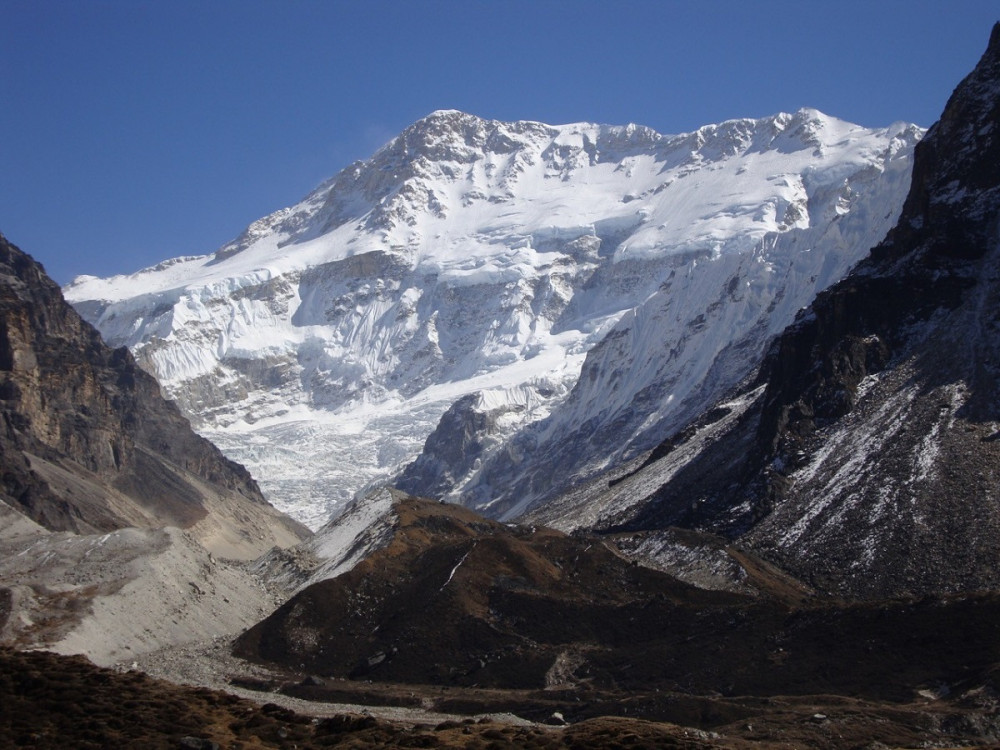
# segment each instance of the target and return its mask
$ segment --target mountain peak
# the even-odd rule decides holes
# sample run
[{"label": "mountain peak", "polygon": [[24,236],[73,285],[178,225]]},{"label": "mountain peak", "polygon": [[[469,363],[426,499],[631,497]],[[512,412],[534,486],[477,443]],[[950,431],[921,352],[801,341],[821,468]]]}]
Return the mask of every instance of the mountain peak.
[{"label": "mountain peak", "polygon": [[451,130],[458,131],[470,127],[480,127],[488,121],[475,115],[452,109],[440,109],[432,112],[424,117],[419,119],[406,128],[398,137],[404,137],[409,133],[422,133],[445,132]]},{"label": "mountain peak", "polygon": [[432,124],[439,123],[451,124],[466,121],[484,121],[484,119],[469,113],[454,109],[437,109],[415,122],[411,127],[416,128]]},{"label": "mountain peak", "polygon": [[423,119],[447,118],[472,116],[462,111],[454,109],[442,108],[433,111]]},{"label": "mountain peak", "polygon": [[[317,523],[376,475],[394,471],[413,456],[449,406],[474,391],[489,389],[500,402],[487,420],[506,432],[543,415],[573,387],[584,355],[630,310],[688,274],[712,276],[690,302],[702,310],[711,296],[744,298],[738,275],[756,277],[746,315],[720,322],[720,339],[757,319],[785,278],[805,278],[808,283],[779,302],[793,313],[883,236],[905,190],[912,140],[892,152],[886,132],[851,126],[821,134],[821,153],[778,131],[767,119],[734,121],[671,137],[643,127],[489,120],[453,110],[439,110],[413,124],[364,162],[350,166],[298,204],[256,222],[212,259],[193,259],[111,281],[83,280],[66,290],[112,340],[133,349],[206,433],[249,464],[291,439],[276,436],[287,419],[326,425],[295,461],[339,463],[346,448],[351,471],[336,470],[337,486],[313,467],[296,470],[292,460],[260,468],[276,495],[300,507],[310,495],[321,498],[302,515]],[[316,490],[280,487],[280,473],[317,477]],[[391,425],[374,450],[362,450],[376,423]],[[676,335],[686,341],[687,316],[671,315]],[[359,440],[331,425],[349,423],[367,436]],[[798,255],[793,274],[773,270]],[[431,400],[410,416],[418,393]],[[773,260],[750,263],[755,249]],[[650,354],[663,344],[650,341]]]},{"label": "mountain peak", "polygon": [[527,121],[505,122],[486,119],[456,110],[437,110],[411,125],[373,157],[373,162],[381,162],[387,159],[405,160],[422,157],[435,161],[451,161],[461,163],[469,163],[491,153],[507,154],[530,145],[534,136],[551,136],[556,130],[540,123]]}]

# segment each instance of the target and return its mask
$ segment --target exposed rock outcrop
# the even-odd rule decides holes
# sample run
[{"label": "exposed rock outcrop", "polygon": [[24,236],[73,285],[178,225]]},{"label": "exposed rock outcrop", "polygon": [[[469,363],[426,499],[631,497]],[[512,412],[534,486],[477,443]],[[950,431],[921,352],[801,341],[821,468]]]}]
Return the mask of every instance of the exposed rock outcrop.
[{"label": "exposed rock outcrop", "polygon": [[446,495],[457,485],[466,483],[468,477],[478,471],[490,448],[494,448],[506,434],[498,427],[503,416],[524,411],[526,406],[515,403],[502,403],[491,409],[483,404],[483,393],[471,393],[455,401],[442,416],[435,429],[427,438],[422,452],[402,473],[393,484],[402,491],[429,497],[441,497]]},{"label": "exposed rock outcrop", "polygon": [[177,526],[191,531],[207,548],[230,557],[253,557],[274,545],[288,546],[309,534],[305,528],[274,510],[263,498],[254,480],[243,467],[225,458],[211,443],[195,434],[175,406],[162,398],[156,380],[138,367],[126,348],[111,349],[102,342],[100,335],[65,302],[59,288],[31,258],[0,236],[0,451],[0,500],[49,530],[81,533],[104,532],[125,527]]}]

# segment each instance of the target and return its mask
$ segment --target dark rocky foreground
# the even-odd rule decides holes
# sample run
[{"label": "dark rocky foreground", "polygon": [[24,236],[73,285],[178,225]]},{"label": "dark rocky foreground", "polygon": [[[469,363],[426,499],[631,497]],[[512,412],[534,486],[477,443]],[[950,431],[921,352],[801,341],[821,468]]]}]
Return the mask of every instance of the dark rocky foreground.
[{"label": "dark rocky foreground", "polygon": [[173,685],[136,672],[121,673],[95,667],[82,658],[0,649],[0,746],[25,749],[102,748],[170,749],[225,748],[255,750],[266,748],[407,748],[418,747],[502,749],[589,748],[839,748],[858,747],[975,746],[968,738],[998,721],[982,710],[985,695],[951,702],[931,699],[904,705],[885,705],[854,699],[817,696],[807,699],[777,698],[766,701],[715,699],[689,703],[689,717],[712,730],[630,718],[595,718],[567,726],[519,725],[492,719],[459,718],[428,724],[392,722],[361,714],[340,714],[314,719],[270,703],[262,705],[217,691]]}]

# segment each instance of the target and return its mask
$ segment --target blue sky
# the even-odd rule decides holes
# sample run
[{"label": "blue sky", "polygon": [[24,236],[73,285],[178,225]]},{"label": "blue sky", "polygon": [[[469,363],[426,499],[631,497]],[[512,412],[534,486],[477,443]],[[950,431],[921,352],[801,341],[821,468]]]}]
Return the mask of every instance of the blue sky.
[{"label": "blue sky", "polygon": [[641,123],[664,133],[685,132],[707,123],[812,107],[866,126],[884,126],[898,120],[932,125],[957,82],[975,65],[1000,14],[999,0],[821,2],[686,0],[385,1],[229,0],[0,0],[0,232],[39,260],[60,284],[83,272],[98,275],[130,272],[172,256],[210,253],[255,219],[294,202],[355,159],[363,159],[407,125],[436,109],[453,108],[490,118],[566,122]]}]

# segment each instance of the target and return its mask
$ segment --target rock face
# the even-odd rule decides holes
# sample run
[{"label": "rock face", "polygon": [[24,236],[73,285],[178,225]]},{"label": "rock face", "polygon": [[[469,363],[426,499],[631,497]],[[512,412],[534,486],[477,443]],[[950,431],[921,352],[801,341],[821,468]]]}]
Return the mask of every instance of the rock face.
[{"label": "rock face", "polygon": [[285,591],[286,597],[312,584],[338,576],[352,569],[360,562],[391,541],[398,521],[391,508],[401,494],[395,490],[380,488],[350,503],[343,513],[332,519],[307,540],[290,549],[273,549],[256,561],[251,569],[272,587]]},{"label": "rock face", "polygon": [[[1000,451],[1000,315],[1000,75],[1000,25],[979,65],[956,89],[940,119],[916,150],[912,187],[897,226],[848,277],[821,295],[773,345],[758,381],[766,384],[753,407],[667,481],[648,504],[608,522],[636,529],[679,523],[723,530],[823,590],[867,598],[1000,588]],[[664,446],[664,456],[679,448]]]},{"label": "rock face", "polygon": [[[261,220],[213,255],[169,261],[127,277],[77,279],[64,292],[113,344],[128,346],[202,433],[251,470],[274,502],[317,528],[371,482],[386,482],[414,460],[437,427],[427,454],[408,470],[403,484],[412,492],[445,496],[496,514],[517,512],[522,504],[554,495],[566,481],[648,448],[742,377],[763,347],[816,293],[843,275],[890,228],[906,194],[913,145],[923,132],[905,123],[871,131],[804,108],[801,112],[710,125],[688,134],[665,136],[642,127],[490,121],[455,111],[436,112],[408,128],[369,160],[349,167],[298,204]],[[440,446],[462,441],[481,454],[473,459]],[[558,408],[560,416],[530,429]],[[584,379],[580,367],[592,349]]]},{"label": "rock face", "polygon": [[515,418],[528,407],[517,405],[505,400],[489,408],[487,394],[479,392],[465,395],[450,406],[426,440],[422,451],[416,460],[409,464],[394,482],[394,486],[402,491],[426,497],[441,498],[450,495],[471,476],[478,472],[484,459],[488,459],[510,431],[502,429],[502,419],[511,416]]},{"label": "rock face", "polygon": [[[189,529],[211,549],[228,556],[252,557],[276,543],[284,546],[306,536],[306,530],[268,505],[247,470],[227,459],[206,440],[196,435],[174,405],[162,399],[157,382],[137,366],[128,350],[107,348],[96,331],[65,302],[59,288],[30,257],[0,237],[0,407],[2,411],[0,500],[48,530],[82,533],[103,532],[130,526],[152,528],[170,525]],[[244,514],[246,525],[235,519]]]}]

